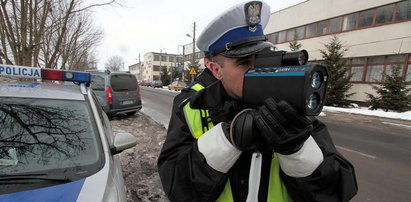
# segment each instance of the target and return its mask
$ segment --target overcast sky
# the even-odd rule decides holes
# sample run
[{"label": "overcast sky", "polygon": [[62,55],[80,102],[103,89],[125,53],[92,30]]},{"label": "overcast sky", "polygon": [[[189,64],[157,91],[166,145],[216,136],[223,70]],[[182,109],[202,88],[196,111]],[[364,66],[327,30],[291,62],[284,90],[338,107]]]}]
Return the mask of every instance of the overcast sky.
[{"label": "overcast sky", "polygon": [[[158,0],[122,0],[123,6],[110,6],[95,8],[93,14],[95,25],[104,29],[104,39],[96,51],[96,55],[98,60],[98,68],[103,69],[106,62],[110,57],[116,55],[121,56],[124,60],[126,69],[131,65],[137,63],[139,54],[142,62],[143,55],[148,52],[165,52],[175,54],[182,54],[182,48],[177,49],[179,45],[191,43],[192,39],[186,36],[187,33],[192,35],[193,29],[193,22],[196,22],[196,38],[200,34],[203,28],[217,15],[226,9],[240,2],[243,2],[243,0]],[[286,8],[305,0],[268,0],[266,1],[271,7],[271,12]]]}]

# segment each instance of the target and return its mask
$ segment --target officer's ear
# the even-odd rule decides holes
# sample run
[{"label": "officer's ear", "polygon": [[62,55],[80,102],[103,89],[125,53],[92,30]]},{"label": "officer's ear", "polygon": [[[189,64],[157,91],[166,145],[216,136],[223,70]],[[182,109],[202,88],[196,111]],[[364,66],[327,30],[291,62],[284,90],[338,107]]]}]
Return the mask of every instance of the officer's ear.
[{"label": "officer's ear", "polygon": [[213,76],[219,80],[223,79],[222,78],[222,73],[221,69],[222,67],[218,62],[210,60],[211,59],[206,58],[204,59],[205,65],[211,72],[212,72]]}]

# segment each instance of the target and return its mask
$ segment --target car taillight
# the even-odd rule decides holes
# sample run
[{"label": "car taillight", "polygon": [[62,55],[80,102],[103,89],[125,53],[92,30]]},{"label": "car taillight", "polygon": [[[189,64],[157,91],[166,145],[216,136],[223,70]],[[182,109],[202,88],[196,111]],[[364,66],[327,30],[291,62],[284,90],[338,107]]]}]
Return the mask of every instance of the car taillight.
[{"label": "car taillight", "polygon": [[106,101],[109,103],[113,102],[112,101],[112,92],[110,87],[108,86],[106,86],[106,92],[105,90],[106,94]]}]

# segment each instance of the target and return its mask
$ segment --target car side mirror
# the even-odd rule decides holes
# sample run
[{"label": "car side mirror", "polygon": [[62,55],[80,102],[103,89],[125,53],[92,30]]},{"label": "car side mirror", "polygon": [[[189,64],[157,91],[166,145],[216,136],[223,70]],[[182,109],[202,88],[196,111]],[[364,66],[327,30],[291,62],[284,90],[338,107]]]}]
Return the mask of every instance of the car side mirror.
[{"label": "car side mirror", "polygon": [[111,146],[110,147],[111,154],[114,155],[120,153],[125,150],[134,147],[137,143],[137,138],[131,134],[129,133],[116,133],[114,139],[114,144]]}]

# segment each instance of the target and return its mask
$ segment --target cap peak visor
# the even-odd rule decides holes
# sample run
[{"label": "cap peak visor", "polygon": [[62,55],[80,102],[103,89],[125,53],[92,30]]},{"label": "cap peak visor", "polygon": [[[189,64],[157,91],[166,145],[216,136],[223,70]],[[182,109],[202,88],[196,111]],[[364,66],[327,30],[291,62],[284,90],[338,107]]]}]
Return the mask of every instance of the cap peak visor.
[{"label": "cap peak visor", "polygon": [[244,57],[255,54],[260,51],[266,48],[272,47],[275,48],[275,46],[271,43],[267,41],[257,41],[252,44],[248,44],[243,46],[240,46],[234,49],[225,51],[220,53],[222,55],[226,57],[233,58],[239,58]]}]

